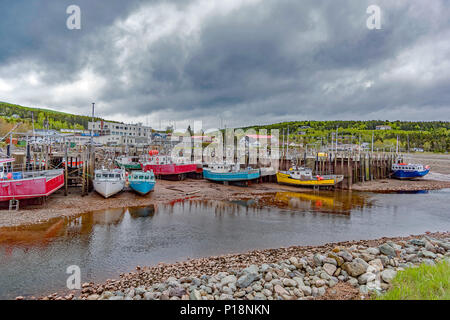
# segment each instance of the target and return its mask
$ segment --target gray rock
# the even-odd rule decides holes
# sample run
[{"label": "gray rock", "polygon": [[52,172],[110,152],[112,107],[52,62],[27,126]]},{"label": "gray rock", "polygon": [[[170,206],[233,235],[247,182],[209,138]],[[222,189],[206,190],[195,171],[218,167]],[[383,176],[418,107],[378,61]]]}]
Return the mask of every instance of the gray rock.
[{"label": "gray rock", "polygon": [[244,269],[243,270],[244,273],[248,273],[257,274],[259,271],[259,267],[256,265],[250,265],[250,266]]},{"label": "gray rock", "polygon": [[259,292],[258,292],[254,294],[254,300],[267,300],[267,298],[263,293]]},{"label": "gray rock", "polygon": [[236,283],[236,286],[240,288],[245,288],[249,286],[255,281],[259,279],[260,279],[261,276],[259,274],[255,273],[246,273],[239,278]]},{"label": "gray rock", "polygon": [[299,289],[303,292],[305,296],[311,296],[312,292],[312,291],[311,287],[307,286],[303,285],[305,286],[300,286]]},{"label": "gray rock", "polygon": [[347,262],[351,262],[353,260],[353,256],[347,251],[346,250],[342,250],[338,252],[337,255],[341,257]]},{"label": "gray rock", "polygon": [[300,277],[294,277],[293,279],[296,283],[297,281],[297,286],[299,287],[304,285],[303,279]]},{"label": "gray rock", "polygon": [[443,248],[448,251],[450,250],[450,243],[448,242],[439,241],[438,243],[437,241],[437,245]]},{"label": "gray rock", "polygon": [[319,287],[318,290],[318,296],[322,296],[324,295],[326,291],[325,287]]},{"label": "gray rock", "polygon": [[383,264],[381,260],[382,259],[376,258],[378,259],[375,259],[369,262],[369,265],[373,267],[377,272],[382,271],[384,268]]},{"label": "gray rock", "polygon": [[145,287],[140,286],[136,288],[135,289],[135,294],[138,295],[143,295],[146,291]]},{"label": "gray rock", "polygon": [[191,291],[189,296],[190,300],[202,300],[202,297],[199,291],[195,289]]},{"label": "gray rock", "polygon": [[362,274],[365,273],[369,265],[363,260],[359,258],[355,258],[352,262],[347,262],[343,264],[343,268],[350,276],[357,277]]},{"label": "gray rock", "polygon": [[330,257],[325,257],[324,261],[323,259],[323,264],[327,264],[325,263],[331,264],[335,266],[337,266],[337,262],[336,259],[334,259]]},{"label": "gray rock", "polygon": [[263,289],[262,293],[267,297],[272,296],[272,291],[268,289]]},{"label": "gray rock", "polygon": [[[323,268],[328,275],[332,276],[336,270],[337,269],[335,265],[333,264],[325,263],[323,266]],[[332,260],[336,263],[336,261],[335,260],[330,258]]]},{"label": "gray rock", "polygon": [[323,262],[325,258],[326,257],[318,253],[316,253],[313,258],[313,259],[315,266],[322,266]]},{"label": "gray rock", "polygon": [[281,286],[279,285],[275,285],[274,288],[274,292],[281,296],[284,295],[289,295],[288,291]]},{"label": "gray rock", "polygon": [[322,286],[326,285],[327,282],[326,281],[322,279],[319,279],[315,281],[315,285],[318,287],[322,287]]},{"label": "gray rock", "polygon": [[292,263],[294,265],[298,264],[298,259],[295,257],[290,257],[289,259],[290,263]]},{"label": "gray rock", "polygon": [[260,284],[256,284],[252,286],[252,288],[254,291],[258,291],[257,292],[262,290],[263,289],[261,285]]},{"label": "gray rock", "polygon": [[226,293],[222,294],[221,294],[219,299],[222,300],[234,300],[232,295],[228,294],[224,294]]},{"label": "gray rock", "polygon": [[363,285],[367,283],[375,280],[376,279],[376,275],[374,273],[370,273],[368,272],[363,274],[358,277],[358,283],[361,285]]},{"label": "gray rock", "polygon": [[424,250],[421,252],[424,257],[427,258],[435,259],[437,257],[435,253],[432,252],[427,250]]},{"label": "gray rock", "polygon": [[382,271],[380,275],[384,282],[391,283],[392,279],[393,280],[397,273],[395,270],[391,269],[386,269]]},{"label": "gray rock", "polygon": [[361,294],[365,294],[365,295],[369,293],[368,287],[365,285],[361,285],[359,288],[359,290]]},{"label": "gray rock", "polygon": [[124,297],[122,296],[112,296],[107,300],[124,300]]},{"label": "gray rock", "polygon": [[378,248],[374,247],[370,247],[366,249],[366,252],[369,254],[376,256],[380,254],[380,250]]},{"label": "gray rock", "polygon": [[297,282],[291,279],[286,278],[284,279],[283,280],[283,285],[286,287],[295,287],[297,286]]},{"label": "gray rock", "polygon": [[143,296],[144,298],[144,300],[154,300],[154,296],[153,293],[149,292],[145,292]]},{"label": "gray rock", "polygon": [[358,284],[358,280],[354,278],[350,278],[348,281],[348,283],[354,287],[357,287],[359,283]]},{"label": "gray rock", "polygon": [[266,271],[271,268],[270,267],[268,264],[262,264],[261,267],[261,272],[268,272]]},{"label": "gray rock", "polygon": [[223,277],[221,281],[221,285],[224,286],[229,284],[230,283],[236,283],[237,279],[235,275],[230,275]]},{"label": "gray rock", "polygon": [[394,248],[390,245],[386,243],[384,243],[378,247],[381,253],[382,253],[388,256],[396,256],[396,252]]},{"label": "gray rock", "polygon": [[417,246],[425,246],[425,242],[424,240],[416,239],[412,239],[408,241],[410,242],[408,243],[410,243]]}]

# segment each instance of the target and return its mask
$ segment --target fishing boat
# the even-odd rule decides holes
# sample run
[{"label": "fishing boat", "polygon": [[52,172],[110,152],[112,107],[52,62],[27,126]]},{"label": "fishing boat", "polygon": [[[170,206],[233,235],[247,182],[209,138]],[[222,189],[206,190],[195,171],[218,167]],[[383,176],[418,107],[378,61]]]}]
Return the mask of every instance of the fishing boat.
[{"label": "fishing boat", "polygon": [[429,173],[431,167],[427,165],[425,166],[421,164],[394,163],[396,164],[392,164],[392,175],[394,178],[401,179],[409,179],[420,178],[424,176]]},{"label": "fishing boat", "polygon": [[133,171],[128,177],[129,187],[137,193],[143,196],[147,194],[154,189],[155,184],[156,182],[154,173],[151,171],[143,172],[145,171]]},{"label": "fishing boat", "polygon": [[313,176],[312,169],[303,167],[294,167],[286,171],[281,171],[277,172],[277,182],[280,184],[284,184],[298,186],[309,186],[318,187],[329,186],[333,186],[339,183],[343,180],[343,175],[319,175]]},{"label": "fishing boat", "polygon": [[221,182],[240,181],[248,181],[252,180],[257,179],[261,176],[260,170],[251,168],[241,169],[239,165],[233,164],[214,164],[209,167],[203,169],[203,174],[204,178],[208,180]]},{"label": "fishing boat", "polygon": [[100,170],[95,170],[95,177],[93,181],[94,190],[103,196],[103,197],[108,198],[118,193],[124,189],[126,180],[125,175],[125,169],[114,169],[112,170],[102,169]]},{"label": "fishing boat", "polygon": [[12,163],[16,160],[13,158],[0,158],[0,202],[12,200],[32,199],[33,198],[47,197],[59,189],[64,186],[64,173],[62,169],[54,170],[28,171],[22,171],[14,172],[12,169]]},{"label": "fishing boat", "polygon": [[116,166],[120,167],[118,168],[123,168],[127,170],[139,170],[141,169],[141,165],[139,161],[139,157],[127,156],[120,156],[122,157],[118,157],[115,161]]},{"label": "fishing boat", "polygon": [[176,180],[184,180],[189,172],[190,173],[197,172],[197,164],[191,162],[186,159],[181,157],[174,159],[170,156],[166,156],[154,154],[146,158],[141,164],[142,170],[146,172],[152,170],[155,176],[167,179]]}]

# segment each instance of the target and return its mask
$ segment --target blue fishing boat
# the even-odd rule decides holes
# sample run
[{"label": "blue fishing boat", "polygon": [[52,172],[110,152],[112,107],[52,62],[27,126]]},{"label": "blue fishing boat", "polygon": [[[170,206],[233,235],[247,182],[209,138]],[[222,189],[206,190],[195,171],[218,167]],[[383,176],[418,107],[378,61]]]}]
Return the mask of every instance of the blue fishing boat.
[{"label": "blue fishing boat", "polygon": [[238,165],[220,164],[216,164],[206,169],[205,167],[203,170],[203,177],[208,180],[215,181],[223,182],[240,181],[247,181],[257,179],[262,175],[259,169],[254,169],[250,168],[244,169],[240,169]]},{"label": "blue fishing boat", "polygon": [[419,178],[424,176],[429,173],[430,169],[430,166],[425,166],[421,164],[412,164],[400,163],[396,163],[392,165],[392,175],[394,178],[401,179],[410,179]]},{"label": "blue fishing boat", "polygon": [[156,182],[155,177],[153,171],[149,171],[145,172],[141,171],[132,171],[128,178],[130,188],[136,192],[141,195],[145,195],[152,191],[154,188]]}]

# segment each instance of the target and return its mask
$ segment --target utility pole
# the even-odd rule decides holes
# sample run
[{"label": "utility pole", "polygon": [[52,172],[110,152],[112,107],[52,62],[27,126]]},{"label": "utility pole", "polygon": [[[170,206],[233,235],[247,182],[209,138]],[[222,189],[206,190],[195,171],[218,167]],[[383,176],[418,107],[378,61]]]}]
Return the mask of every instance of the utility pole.
[{"label": "utility pole", "polygon": [[371,150],[372,154],[374,150],[373,146],[374,142],[374,133],[372,130],[372,137]]},{"label": "utility pole", "polygon": [[95,108],[95,103],[92,103],[92,124],[91,133],[91,137],[90,142],[92,146],[93,142],[93,135],[94,129],[93,131],[94,126],[94,122]]}]

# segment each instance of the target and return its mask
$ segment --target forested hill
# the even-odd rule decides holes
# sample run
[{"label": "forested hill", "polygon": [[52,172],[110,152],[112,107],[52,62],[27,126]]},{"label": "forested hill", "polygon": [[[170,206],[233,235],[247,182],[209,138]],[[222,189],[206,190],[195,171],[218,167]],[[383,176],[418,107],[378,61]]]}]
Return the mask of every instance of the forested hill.
[{"label": "forested hill", "polygon": [[[34,116],[34,128],[39,129],[44,128],[44,125],[48,119],[49,128],[58,130],[63,128],[74,129],[79,129],[83,130],[88,128],[88,122],[91,121],[91,117],[66,113],[45,109],[25,107],[4,102],[0,102],[0,118],[9,123],[13,123],[19,121],[30,125]],[[100,118],[96,118],[98,121]]]},{"label": "forested hill", "polygon": [[[257,130],[264,129],[278,129],[281,135],[287,135],[288,129],[290,141],[306,144],[329,143],[335,138],[337,132],[339,143],[371,143],[373,136],[374,142],[374,148],[380,150],[392,148],[396,145],[398,136],[401,149],[406,150],[416,148],[421,148],[425,151],[438,152],[450,152],[450,122],[446,121],[433,121],[423,122],[401,121],[384,121],[372,120],[370,121],[299,121],[285,122],[267,125],[259,125],[243,128],[244,130],[253,129]],[[385,126],[384,130],[377,130],[377,126]]]}]

